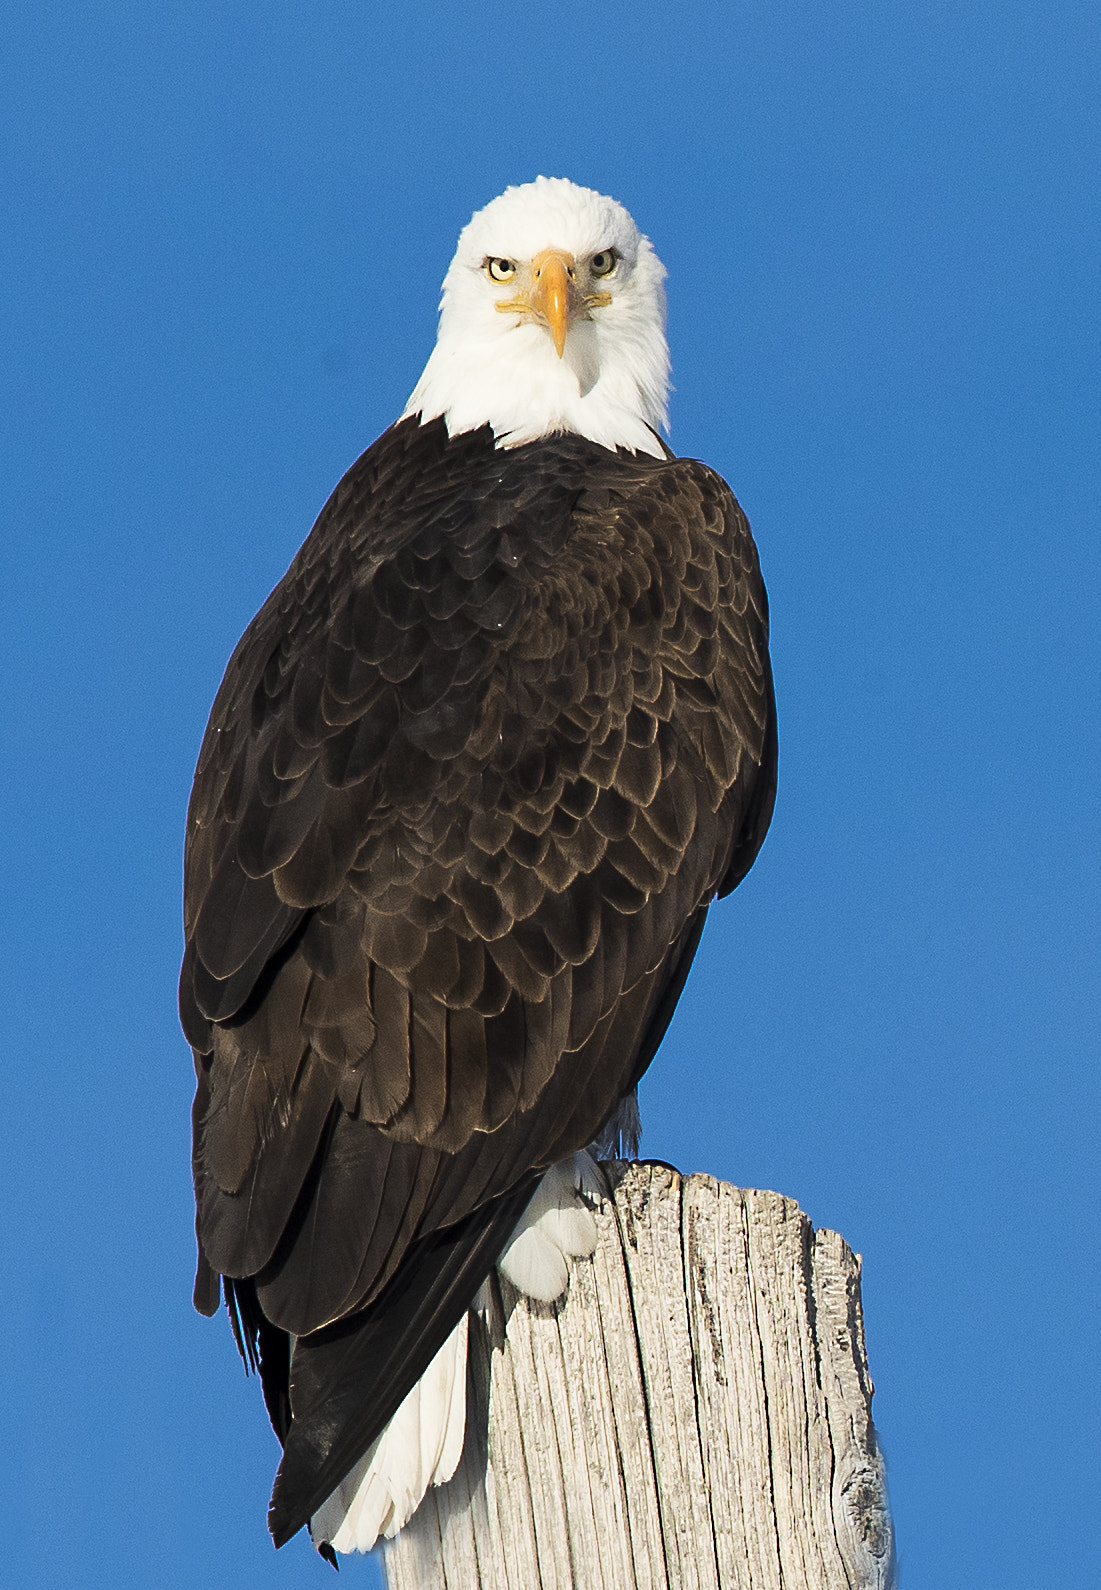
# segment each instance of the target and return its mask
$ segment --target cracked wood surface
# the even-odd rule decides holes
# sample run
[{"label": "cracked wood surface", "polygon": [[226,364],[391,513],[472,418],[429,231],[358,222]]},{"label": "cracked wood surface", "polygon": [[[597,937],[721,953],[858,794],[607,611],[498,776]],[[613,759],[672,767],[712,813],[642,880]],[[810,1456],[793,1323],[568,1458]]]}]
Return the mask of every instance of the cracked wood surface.
[{"label": "cracked wood surface", "polygon": [[384,1556],[389,1590],[779,1590],[889,1590],[894,1583],[894,1551],[882,1463],[871,1418],[872,1387],[864,1351],[859,1262],[836,1232],[816,1231],[794,1202],[774,1193],[741,1190],[701,1174],[685,1178],[660,1163],[605,1165],[614,1193],[598,1213],[600,1240],[593,1260],[575,1263],[568,1295],[557,1306],[529,1302],[502,1279],[491,1284],[492,1304],[472,1325],[467,1442],[456,1478],[430,1495]]}]

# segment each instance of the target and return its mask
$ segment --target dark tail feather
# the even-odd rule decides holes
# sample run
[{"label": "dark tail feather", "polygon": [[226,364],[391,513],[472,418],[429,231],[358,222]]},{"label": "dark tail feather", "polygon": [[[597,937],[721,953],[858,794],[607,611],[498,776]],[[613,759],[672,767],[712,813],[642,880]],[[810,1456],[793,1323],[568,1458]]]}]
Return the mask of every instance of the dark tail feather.
[{"label": "dark tail feather", "polygon": [[415,1245],[379,1298],[360,1313],[297,1340],[291,1368],[291,1405],[293,1415],[269,1508],[269,1529],[278,1548],[302,1528],[382,1431],[458,1323],[505,1246],[537,1184],[541,1173],[533,1173],[511,1190],[460,1221]]},{"label": "dark tail feather", "polygon": [[224,1277],[223,1281],[226,1303],[236,1344],[249,1373],[259,1373],[266,1407],[274,1430],[281,1444],[285,1445],[291,1421],[289,1394],[290,1359],[290,1340],[286,1332],[270,1323],[259,1306],[253,1280]]}]

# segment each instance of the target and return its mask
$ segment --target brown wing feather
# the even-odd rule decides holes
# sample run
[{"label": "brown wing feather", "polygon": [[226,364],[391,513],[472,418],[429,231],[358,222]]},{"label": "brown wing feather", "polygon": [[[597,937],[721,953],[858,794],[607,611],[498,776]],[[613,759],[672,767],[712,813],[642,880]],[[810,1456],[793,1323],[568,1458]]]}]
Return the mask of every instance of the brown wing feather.
[{"label": "brown wing feather", "polygon": [[[775,746],[765,597],[747,524],[725,483],[699,463],[618,455],[571,436],[499,452],[486,431],[449,440],[441,423],[401,422],[344,476],[301,552],[236,649],[211,714],[189,806],[181,1012],[201,1070],[194,1150],[203,1261],[229,1277],[254,1277],[258,1306],[274,1325],[303,1336],[369,1305],[434,1232],[453,1226],[596,1134],[656,1049],[692,956],[707,902],[744,876],[766,832],[775,784]],[[478,1253],[491,1253],[483,1221]]]}]

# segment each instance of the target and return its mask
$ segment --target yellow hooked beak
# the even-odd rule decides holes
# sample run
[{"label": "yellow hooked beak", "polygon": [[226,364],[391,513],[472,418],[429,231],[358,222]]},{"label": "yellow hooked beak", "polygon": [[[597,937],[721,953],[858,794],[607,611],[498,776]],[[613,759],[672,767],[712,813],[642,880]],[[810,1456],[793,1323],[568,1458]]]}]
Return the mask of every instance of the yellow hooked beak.
[{"label": "yellow hooked beak", "polygon": [[580,302],[580,296],[576,284],[576,268],[572,256],[553,250],[546,250],[532,259],[532,277],[531,306],[536,315],[546,323],[551,333],[559,359],[563,356],[569,323]]},{"label": "yellow hooked beak", "polygon": [[559,358],[563,357],[570,322],[579,317],[587,319],[589,310],[610,304],[612,295],[603,291],[585,293],[579,285],[579,269],[573,256],[563,251],[548,248],[532,258],[530,291],[496,303],[495,307],[499,312],[533,316],[549,328]]}]

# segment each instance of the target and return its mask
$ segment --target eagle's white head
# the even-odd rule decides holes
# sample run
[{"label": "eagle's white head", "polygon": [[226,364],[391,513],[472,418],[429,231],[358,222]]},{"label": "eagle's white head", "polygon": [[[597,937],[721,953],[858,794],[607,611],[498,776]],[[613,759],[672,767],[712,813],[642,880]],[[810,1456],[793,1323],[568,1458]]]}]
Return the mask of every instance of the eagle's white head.
[{"label": "eagle's white head", "polygon": [[621,446],[662,457],[656,432],[667,424],[669,362],[665,331],[664,268],[626,210],[615,201],[564,179],[539,177],[532,183],[508,189],[474,216],[462,233],[444,282],[437,344],[404,412],[425,422],[442,414],[452,435],[490,424],[501,446],[514,446],[559,432],[575,432],[607,447]]}]

